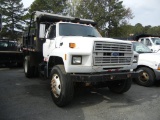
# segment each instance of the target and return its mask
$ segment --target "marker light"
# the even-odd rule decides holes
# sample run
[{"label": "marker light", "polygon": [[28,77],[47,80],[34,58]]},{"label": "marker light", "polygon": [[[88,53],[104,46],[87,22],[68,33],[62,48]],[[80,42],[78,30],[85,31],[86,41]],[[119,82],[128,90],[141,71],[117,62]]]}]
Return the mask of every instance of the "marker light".
[{"label": "marker light", "polygon": [[76,46],[76,44],[74,43],[69,43],[69,47],[71,48],[75,48]]}]

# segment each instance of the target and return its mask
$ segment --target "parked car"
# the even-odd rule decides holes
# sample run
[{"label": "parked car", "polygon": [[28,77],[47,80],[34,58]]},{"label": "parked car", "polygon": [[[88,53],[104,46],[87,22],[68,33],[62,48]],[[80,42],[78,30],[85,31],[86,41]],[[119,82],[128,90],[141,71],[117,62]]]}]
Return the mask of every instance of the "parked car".
[{"label": "parked car", "polygon": [[160,53],[153,53],[148,47],[143,44],[139,42],[132,42],[133,44],[133,48],[135,52],[139,53],[139,57],[137,69],[136,67],[135,71],[139,70],[143,70],[144,71],[140,73],[138,79],[135,79],[136,83],[140,85],[148,87],[153,85],[155,81],[160,80]]}]

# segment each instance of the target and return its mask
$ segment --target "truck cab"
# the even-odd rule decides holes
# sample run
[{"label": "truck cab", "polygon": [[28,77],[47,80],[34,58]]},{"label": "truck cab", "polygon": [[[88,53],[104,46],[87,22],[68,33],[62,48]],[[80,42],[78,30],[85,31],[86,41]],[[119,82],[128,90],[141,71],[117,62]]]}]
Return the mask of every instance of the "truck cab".
[{"label": "truck cab", "polygon": [[34,75],[40,74],[50,79],[51,83],[51,92],[53,100],[56,105],[61,107],[67,105],[72,100],[74,92],[74,86],[80,83],[89,84],[91,85],[100,84],[104,85],[109,88],[112,92],[120,94],[126,92],[130,89],[132,82],[132,78],[137,77],[139,73],[132,70],[137,67],[138,59],[138,54],[134,54],[132,43],[128,41],[117,40],[110,38],[103,38],[100,34],[95,27],[96,24],[93,20],[76,18],[67,16],[64,16],[37,11],[32,14],[29,29],[24,35],[23,40],[23,52],[25,57],[24,60],[24,70],[26,77],[30,78],[36,76]]},{"label": "truck cab", "polygon": [[[102,38],[102,37],[99,33],[94,27],[90,25],[86,25],[75,23],[61,22],[57,22],[57,23],[50,26],[47,31],[46,36],[46,40],[43,44],[43,56],[46,61],[46,62],[54,56],[61,57],[65,67],[65,71],[68,73],[86,73],[90,72],[94,73],[98,72],[107,71],[104,69],[108,69],[107,67],[112,65],[113,63],[114,67],[110,70],[118,69],[119,67],[122,71],[130,67],[133,69],[137,66],[133,62],[132,66],[129,65],[130,61],[129,58],[131,58],[133,53],[131,52],[132,47],[129,42],[126,45],[124,41],[117,41],[109,38],[108,37],[107,42],[112,42],[108,45],[107,46],[106,39],[107,38]],[[123,48],[125,44],[126,49],[122,49],[127,53],[117,53],[119,52],[111,53],[106,53],[105,54],[104,49],[109,49],[111,48],[106,48],[110,45],[116,44],[116,41],[118,45],[119,44],[124,42]],[[114,59],[113,60],[109,60],[108,56],[117,56],[118,59],[119,54],[123,54],[121,57],[121,63],[118,63],[116,67],[116,65]],[[128,61],[124,60],[127,56],[128,57]],[[116,48],[116,45],[112,46]],[[66,59],[65,61],[64,57],[65,55]],[[94,53],[93,50],[93,46],[94,48]],[[91,60],[94,59],[94,61]],[[85,70],[84,68],[85,65]]]},{"label": "truck cab", "polygon": [[[60,48],[62,46],[66,44],[73,43],[77,44],[75,43],[77,42],[81,39],[82,39],[81,42],[84,39],[91,37],[102,37],[99,33],[93,26],[89,25],[84,25],[77,23],[60,22],[57,22],[57,23],[50,26],[47,31],[46,36],[45,35],[46,40],[43,44],[43,55],[46,59],[51,53],[51,51],[56,48]],[[78,46],[75,46],[75,50],[78,47]],[[79,43],[76,45],[80,44],[81,43]],[[80,46],[82,45],[78,45]],[[66,39],[68,40],[65,40]],[[52,50],[49,50],[50,49]]]},{"label": "truck cab", "polygon": [[138,41],[149,47],[151,50],[151,51],[155,52],[159,52],[160,48],[160,38],[158,37],[141,37],[143,38],[139,38]]}]

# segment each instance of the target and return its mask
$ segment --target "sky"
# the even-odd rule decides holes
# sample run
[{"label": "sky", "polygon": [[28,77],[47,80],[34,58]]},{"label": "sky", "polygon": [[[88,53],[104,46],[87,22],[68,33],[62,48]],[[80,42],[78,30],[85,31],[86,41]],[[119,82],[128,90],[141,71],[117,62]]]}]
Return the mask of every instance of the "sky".
[{"label": "sky", "polygon": [[[124,4],[125,8],[129,8],[131,9],[134,16],[134,18],[130,20],[129,19],[129,23],[132,25],[136,25],[134,24],[140,23],[144,26],[150,25],[153,26],[160,26],[160,0],[121,0],[119,1],[123,1],[123,6]],[[24,7],[29,7],[32,3],[35,0],[22,0]]]}]

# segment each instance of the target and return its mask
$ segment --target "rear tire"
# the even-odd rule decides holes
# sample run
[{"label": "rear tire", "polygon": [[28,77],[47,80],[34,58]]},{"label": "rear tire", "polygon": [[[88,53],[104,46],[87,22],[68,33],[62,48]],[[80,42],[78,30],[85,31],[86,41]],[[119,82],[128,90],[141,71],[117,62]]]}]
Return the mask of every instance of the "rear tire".
[{"label": "rear tire", "polygon": [[110,90],[111,91],[115,93],[121,94],[128,91],[130,89],[132,82],[132,80],[131,79],[127,79],[125,80],[121,80],[113,81],[109,82],[108,87]]},{"label": "rear tire", "polygon": [[34,66],[31,66],[30,63],[30,57],[28,56],[26,56],[24,60],[24,72],[26,77],[28,78],[32,78],[34,75]]},{"label": "rear tire", "polygon": [[68,74],[66,73],[63,65],[57,65],[55,66],[54,66],[51,72],[51,91],[52,97],[54,102],[57,106],[62,107],[70,103],[73,98],[74,93],[74,89],[73,82],[70,78]]},{"label": "rear tire", "polygon": [[142,67],[140,68],[136,71],[140,70],[144,71],[140,73],[137,79],[135,79],[135,82],[140,85],[142,86],[149,87],[153,85],[155,81],[155,76],[153,71],[149,68],[145,67]]}]

